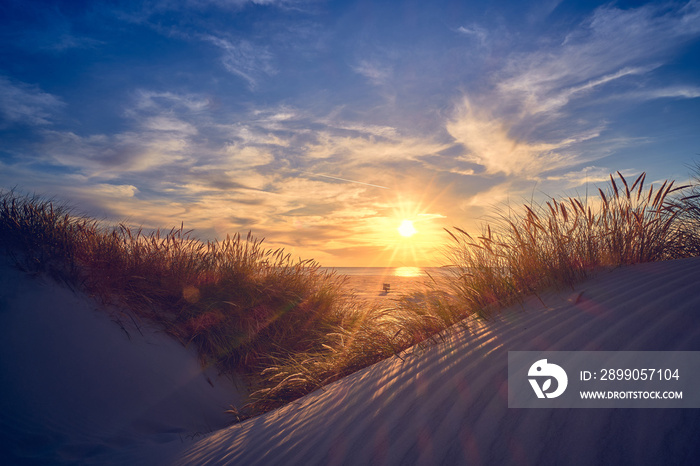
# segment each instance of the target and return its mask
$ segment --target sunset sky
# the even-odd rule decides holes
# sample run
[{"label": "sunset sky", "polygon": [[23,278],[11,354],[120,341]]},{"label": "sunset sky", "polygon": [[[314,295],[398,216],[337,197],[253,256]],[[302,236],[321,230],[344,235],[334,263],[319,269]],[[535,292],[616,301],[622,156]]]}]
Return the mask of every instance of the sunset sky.
[{"label": "sunset sky", "polygon": [[448,241],[443,228],[457,226],[478,232],[478,225],[506,201],[517,206],[525,199],[576,194],[602,186],[611,171],[634,176],[646,170],[648,182],[669,178],[687,181],[691,165],[700,159],[700,2],[417,1],[169,0],[138,2],[47,2],[4,0],[0,6],[0,188],[43,194],[72,204],[79,213],[147,228],[185,225],[204,241],[250,230],[271,247],[282,246],[295,257],[315,259],[325,266],[393,266],[438,265],[444,261],[437,249]]}]

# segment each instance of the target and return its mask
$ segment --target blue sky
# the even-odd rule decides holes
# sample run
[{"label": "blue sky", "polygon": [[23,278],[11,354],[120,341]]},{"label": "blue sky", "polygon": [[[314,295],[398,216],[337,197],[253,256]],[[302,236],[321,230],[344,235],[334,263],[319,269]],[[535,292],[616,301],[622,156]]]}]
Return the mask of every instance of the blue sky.
[{"label": "blue sky", "polygon": [[[688,180],[688,165],[700,159],[700,2],[534,2],[492,1],[339,2],[276,0],[209,0],[130,2],[42,2],[5,0],[0,9],[0,187],[54,196],[75,206],[78,211],[109,221],[168,228],[182,222],[204,240],[250,230],[272,247],[282,246],[294,256],[315,259],[328,266],[436,265],[442,260],[435,252],[447,239],[443,227],[458,226],[474,230],[505,201],[517,206],[524,199],[580,193],[604,183],[608,173],[618,170],[629,177],[647,171],[649,180]],[[395,230],[404,219],[412,220],[418,233],[405,239]]]}]

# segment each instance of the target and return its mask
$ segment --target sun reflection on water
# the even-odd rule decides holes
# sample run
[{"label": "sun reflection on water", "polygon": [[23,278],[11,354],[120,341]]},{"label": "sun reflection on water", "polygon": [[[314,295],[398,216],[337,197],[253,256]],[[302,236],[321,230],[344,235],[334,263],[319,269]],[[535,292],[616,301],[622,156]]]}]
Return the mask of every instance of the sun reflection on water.
[{"label": "sun reflection on water", "polygon": [[419,277],[423,275],[422,269],[418,267],[397,267],[394,271],[394,276],[403,277]]}]

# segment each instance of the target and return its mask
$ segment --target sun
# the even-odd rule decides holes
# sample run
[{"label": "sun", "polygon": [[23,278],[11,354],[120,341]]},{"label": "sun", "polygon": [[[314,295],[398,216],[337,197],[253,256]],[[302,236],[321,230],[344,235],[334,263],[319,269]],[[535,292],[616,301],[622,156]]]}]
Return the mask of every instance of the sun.
[{"label": "sun", "polygon": [[414,226],[412,221],[408,220],[403,220],[401,224],[397,229],[400,235],[407,238],[413,236],[417,231]]}]

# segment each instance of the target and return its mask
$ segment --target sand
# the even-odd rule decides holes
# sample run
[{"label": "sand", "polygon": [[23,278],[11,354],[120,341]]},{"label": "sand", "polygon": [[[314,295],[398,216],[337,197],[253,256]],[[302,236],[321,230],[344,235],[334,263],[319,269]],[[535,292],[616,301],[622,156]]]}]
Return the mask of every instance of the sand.
[{"label": "sand", "polygon": [[171,338],[145,326],[140,331],[128,323],[124,329],[94,301],[42,277],[33,278],[9,267],[5,260],[0,260],[0,373],[2,377],[2,395],[0,399],[0,464],[90,464],[119,463],[118,457],[135,449],[140,462],[149,463],[149,447],[169,442],[177,444],[226,426],[233,420],[224,412],[231,404],[241,404],[246,389],[223,377],[218,377],[215,370],[202,370],[196,355]]},{"label": "sand", "polygon": [[[195,394],[170,408],[188,413],[166,422],[162,417],[170,410],[144,410],[125,426],[121,411],[132,412],[135,404],[148,409],[161,375],[154,376],[147,386],[127,396],[112,385],[125,379],[124,346],[99,357],[117,360],[103,368],[87,361],[100,354],[103,342],[86,339],[78,354],[67,354],[67,340],[51,347],[50,357],[32,359],[37,366],[29,371],[26,361],[12,363],[17,356],[65,332],[42,324],[47,309],[41,293],[58,293],[52,284],[42,283],[38,293],[36,280],[9,274],[15,282],[3,288],[2,329],[3,379],[12,382],[3,391],[1,436],[5,453],[32,455],[40,464],[78,461],[89,464],[202,464],[279,465],[340,464],[358,465],[441,464],[696,464],[700,454],[700,409],[512,409],[507,406],[507,353],[516,350],[673,350],[700,351],[700,259],[688,259],[627,267],[605,272],[571,290],[543,294],[545,306],[535,299],[506,310],[489,326],[472,325],[471,332],[456,326],[445,333],[445,342],[424,350],[413,349],[357,372],[276,411],[201,436],[183,437],[182,430],[203,422],[194,412],[217,414],[206,393]],[[91,333],[110,321],[98,317],[84,299],[63,291],[53,296],[52,306],[65,299],[95,321],[83,327]],[[84,369],[65,374],[51,368],[57,358],[86,360]],[[4,330],[14,320],[21,322],[19,330]],[[99,373],[103,382],[83,387]],[[108,400],[112,406],[108,414],[100,405]],[[70,407],[45,410],[68,403]],[[32,319],[22,316],[34,312]]]}]

